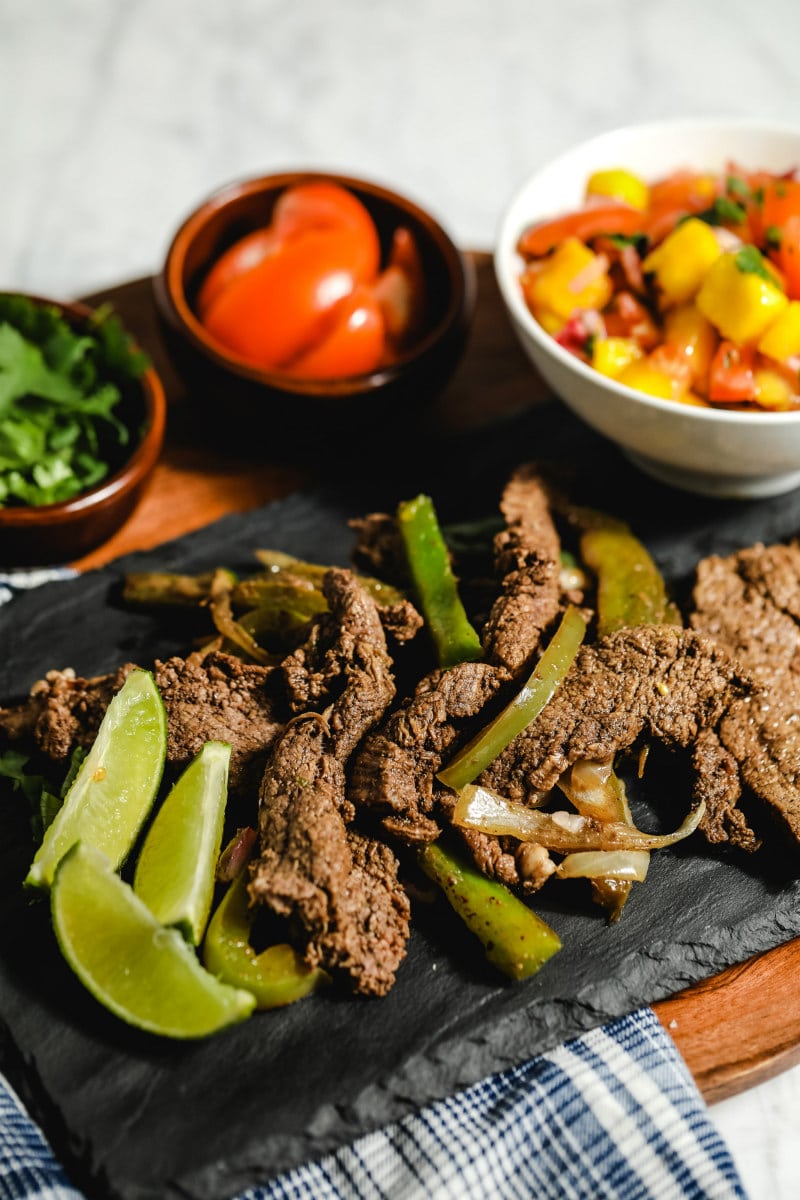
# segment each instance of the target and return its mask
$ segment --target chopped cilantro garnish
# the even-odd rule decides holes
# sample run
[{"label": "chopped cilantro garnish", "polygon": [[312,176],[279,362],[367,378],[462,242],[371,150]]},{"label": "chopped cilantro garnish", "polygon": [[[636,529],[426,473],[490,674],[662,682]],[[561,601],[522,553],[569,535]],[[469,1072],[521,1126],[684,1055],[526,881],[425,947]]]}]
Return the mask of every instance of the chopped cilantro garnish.
[{"label": "chopped cilantro garnish", "polygon": [[773,249],[777,249],[781,246],[782,232],[779,226],[774,225],[770,225],[766,228],[764,236],[767,247]]},{"label": "chopped cilantro garnish", "polygon": [[751,196],[751,191],[747,183],[739,177],[734,175],[728,175],[725,183],[726,192],[731,196],[743,202],[747,201]]},{"label": "chopped cilantro garnish", "polygon": [[631,235],[617,234],[610,234],[607,239],[619,249],[623,249],[628,246],[633,246],[640,256],[644,256],[649,246],[649,237],[645,234],[635,234]]},{"label": "chopped cilantro garnish", "polygon": [[0,293],[0,506],[49,504],[71,498],[100,482],[109,471],[109,453],[129,440],[129,430],[117,413],[125,382],[140,376],[148,359],[134,347],[116,317],[105,307],[94,312],[84,331],[75,332],[55,306],[37,304],[27,296]]},{"label": "chopped cilantro garnish", "polygon": [[756,275],[772,285],[777,286],[775,277],[769,271],[764,262],[762,255],[754,245],[746,245],[736,252],[735,259],[736,268],[743,273]]},{"label": "chopped cilantro garnish", "polygon": [[718,196],[709,208],[699,213],[695,214],[695,218],[712,225],[721,225],[725,223],[739,225],[745,220],[746,212],[742,205],[726,196]]}]

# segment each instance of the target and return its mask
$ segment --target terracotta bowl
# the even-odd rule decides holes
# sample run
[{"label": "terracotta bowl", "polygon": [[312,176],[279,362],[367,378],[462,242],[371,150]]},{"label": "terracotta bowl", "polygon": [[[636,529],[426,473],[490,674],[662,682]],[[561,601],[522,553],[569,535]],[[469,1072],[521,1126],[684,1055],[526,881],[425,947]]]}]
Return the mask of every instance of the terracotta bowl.
[{"label": "terracotta bowl", "polygon": [[[132,514],[148,482],[161,453],[166,426],[166,400],[162,382],[150,366],[140,378],[124,386],[118,414],[133,433],[129,445],[120,448],[120,459],[112,464],[112,473],[96,486],[68,500],[50,505],[0,508],[0,568],[62,564],[74,561],[108,540]],[[58,309],[73,328],[81,330],[91,313],[91,309],[80,303],[64,303],[35,296],[28,298]]]},{"label": "terracotta bowl", "polygon": [[[450,377],[464,349],[475,301],[474,268],[436,219],[412,201],[372,182],[324,172],[296,171],[249,179],[227,185],[202,202],[184,221],[171,240],[163,267],[154,280],[155,299],[167,347],[177,370],[186,381],[193,399],[206,403],[219,428],[233,425],[243,439],[255,429],[268,434],[287,427],[304,438],[354,430],[365,431],[412,418],[432,403]],[[397,226],[406,225],[413,233],[421,254],[428,292],[428,313],[424,328],[408,352],[390,365],[365,374],[328,381],[308,380],[259,369],[230,354],[208,335],[193,308],[198,287],[209,267],[228,246],[250,231],[268,225],[276,198],[290,185],[317,179],[333,181],[349,189],[364,203],[375,221],[384,253]]]}]

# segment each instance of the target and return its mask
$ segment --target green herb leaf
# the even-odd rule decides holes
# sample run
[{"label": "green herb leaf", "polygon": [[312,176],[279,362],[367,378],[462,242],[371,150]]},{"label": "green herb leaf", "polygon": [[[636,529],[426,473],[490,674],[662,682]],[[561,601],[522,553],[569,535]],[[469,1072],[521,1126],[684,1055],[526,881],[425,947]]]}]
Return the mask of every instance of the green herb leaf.
[{"label": "green herb leaf", "polygon": [[754,274],[775,287],[779,286],[775,278],[768,270],[761,254],[754,245],[746,245],[736,252],[735,261],[736,266],[741,273]]},{"label": "green herb leaf", "polygon": [[68,499],[99,483],[108,473],[115,446],[126,445],[131,434],[117,413],[125,384],[140,375],[149,364],[107,306],[95,311],[88,323],[89,332],[76,332],[55,306],[37,304],[28,297],[0,293],[0,505],[44,505]]}]

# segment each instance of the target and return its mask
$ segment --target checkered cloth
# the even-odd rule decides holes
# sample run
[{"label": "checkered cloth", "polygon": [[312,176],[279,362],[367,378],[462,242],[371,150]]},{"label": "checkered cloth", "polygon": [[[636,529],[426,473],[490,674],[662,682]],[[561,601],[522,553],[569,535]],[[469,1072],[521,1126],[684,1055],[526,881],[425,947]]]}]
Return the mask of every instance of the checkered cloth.
[{"label": "checkered cloth", "polygon": [[[239,1200],[554,1200],[728,1200],[747,1197],[728,1150],[710,1120],[706,1106],[676,1048],[649,1008],[644,1008],[422,1110],[314,1162],[305,1164],[240,1195]],[[7,1084],[0,1087],[0,1199],[81,1200],[82,1193],[73,1186],[42,1135]]]}]

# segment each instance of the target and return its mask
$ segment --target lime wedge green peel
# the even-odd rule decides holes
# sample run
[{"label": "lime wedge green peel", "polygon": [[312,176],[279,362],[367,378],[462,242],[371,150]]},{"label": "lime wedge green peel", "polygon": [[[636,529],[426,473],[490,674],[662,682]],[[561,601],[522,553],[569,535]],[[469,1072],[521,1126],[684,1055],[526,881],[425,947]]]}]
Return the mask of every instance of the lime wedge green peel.
[{"label": "lime wedge green peel", "polygon": [[94,743],[82,764],[60,810],[48,828],[28,872],[25,884],[42,888],[51,886],[58,861],[79,839],[103,852],[115,869],[125,860],[136,840],[158,792],[164,768],[167,736],[165,710],[152,674],[146,670],[134,669],[108,706]]},{"label": "lime wedge green peel", "polygon": [[228,743],[210,741],[205,743],[171,789],[158,811],[146,835],[136,866],[133,888],[161,924],[177,926],[187,940],[197,946],[201,941],[213,901],[216,865],[220,852],[227,796],[231,747]]},{"label": "lime wedge green peel", "polygon": [[82,983],[99,1002],[127,1023],[158,1035],[179,1039],[202,1038],[250,1016],[256,1001],[250,992],[226,986],[203,968],[195,953],[176,929],[164,928],[129,886],[115,873],[109,860],[92,846],[77,843],[63,857],[57,869],[51,891],[51,908],[55,933],[63,955]]},{"label": "lime wedge green peel", "polygon": [[249,906],[246,883],[247,874],[244,870],[229,886],[210,920],[203,947],[203,960],[207,969],[226,983],[244,988],[254,994],[258,1009],[269,1009],[294,1003],[329,980],[324,971],[307,967],[297,951],[286,943],[275,944],[258,954],[248,941],[256,911]]}]

